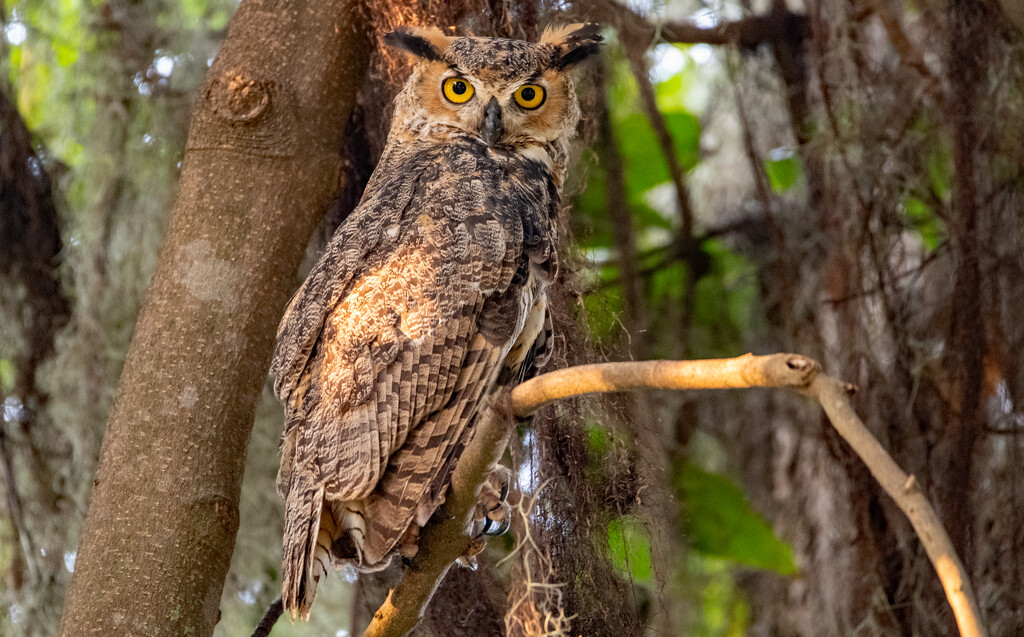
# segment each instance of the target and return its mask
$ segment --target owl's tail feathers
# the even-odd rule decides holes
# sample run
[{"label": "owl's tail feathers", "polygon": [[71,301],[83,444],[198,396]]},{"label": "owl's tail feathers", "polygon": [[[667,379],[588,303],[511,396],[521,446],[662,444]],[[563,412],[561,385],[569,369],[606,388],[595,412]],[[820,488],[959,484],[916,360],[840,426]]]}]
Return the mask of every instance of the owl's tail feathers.
[{"label": "owl's tail feathers", "polygon": [[327,568],[330,563],[330,549],[333,537],[338,532],[330,511],[323,511],[324,487],[312,489],[296,489],[294,484],[286,500],[282,563],[283,572],[282,599],[283,605],[293,622],[297,616],[308,621],[311,606],[319,580],[327,575]]}]

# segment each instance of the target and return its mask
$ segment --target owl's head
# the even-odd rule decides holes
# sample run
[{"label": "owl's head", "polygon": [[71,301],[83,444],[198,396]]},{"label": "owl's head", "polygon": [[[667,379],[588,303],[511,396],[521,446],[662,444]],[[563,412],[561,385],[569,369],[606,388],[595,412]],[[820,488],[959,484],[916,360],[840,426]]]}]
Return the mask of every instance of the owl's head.
[{"label": "owl's head", "polygon": [[385,43],[404,50],[418,58],[418,63],[396,103],[394,124],[415,135],[453,134],[478,138],[489,147],[521,148],[566,140],[574,134],[580,114],[569,69],[598,51],[601,38],[597,24],[575,24],[547,29],[537,43],[499,38],[449,37],[437,28],[400,28],[385,36]]}]

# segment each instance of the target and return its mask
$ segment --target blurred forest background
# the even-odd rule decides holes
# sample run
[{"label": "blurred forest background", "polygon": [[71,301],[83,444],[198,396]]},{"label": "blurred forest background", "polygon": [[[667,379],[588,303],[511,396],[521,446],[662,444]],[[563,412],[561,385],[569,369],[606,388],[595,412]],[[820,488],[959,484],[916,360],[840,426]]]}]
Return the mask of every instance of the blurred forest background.
[{"label": "blurred forest background", "polygon": [[[1024,635],[1024,372],[1019,353],[1024,343],[1024,39],[1000,4],[975,0],[630,0],[474,0],[461,3],[367,0],[365,10],[377,33],[406,22],[456,26],[478,34],[533,38],[546,22],[592,19],[607,25],[604,56],[578,79],[584,114],[568,200],[555,365],[604,360],[719,357],[790,350],[817,358],[829,373],[859,386],[856,410],[901,466],[925,486],[967,567],[992,636]],[[751,392],[650,394],[570,401],[521,426],[511,453],[522,498],[516,532],[492,541],[479,571],[452,570],[421,634],[532,634],[530,611],[556,618],[546,635],[955,635],[955,624],[932,568],[907,521],[818,412],[793,394]],[[108,413],[136,318],[165,233],[184,151],[190,108],[236,7],[235,0],[9,0],[0,3],[0,357],[0,501],[0,635],[55,635]],[[278,591],[282,508],[273,488],[282,411],[267,389],[261,400],[246,462],[240,529],[215,635],[248,635]],[[378,52],[347,128],[347,184],[311,244],[306,264],[357,199],[381,148],[405,60]],[[272,634],[348,636],[367,620],[391,574],[360,579],[344,572],[320,588],[310,625],[281,622]]]}]

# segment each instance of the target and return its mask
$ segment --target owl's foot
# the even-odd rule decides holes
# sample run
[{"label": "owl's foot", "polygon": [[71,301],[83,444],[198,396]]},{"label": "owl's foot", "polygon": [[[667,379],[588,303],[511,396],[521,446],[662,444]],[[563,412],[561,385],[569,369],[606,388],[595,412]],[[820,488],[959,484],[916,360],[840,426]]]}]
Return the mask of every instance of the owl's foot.
[{"label": "owl's foot", "polygon": [[361,505],[355,502],[342,502],[332,505],[333,515],[332,520],[339,519],[340,523],[331,534],[330,551],[336,569],[347,563],[359,568],[363,567],[363,548],[365,540],[366,528],[365,520]]},{"label": "owl's foot", "polygon": [[501,535],[507,531],[511,523],[511,508],[506,500],[510,489],[512,475],[510,470],[502,465],[497,465],[491,472],[477,499],[471,529],[473,539],[464,554],[457,559],[458,564],[475,570],[477,566],[476,556],[486,548],[486,535]]},{"label": "owl's foot", "polygon": [[456,559],[456,563],[463,567],[468,568],[475,571],[478,567],[478,564],[476,556],[482,552],[486,547],[486,538],[481,535],[471,540],[467,548],[465,553]]},{"label": "owl's foot", "polygon": [[419,550],[418,546],[420,534],[420,526],[414,522],[407,529],[399,541],[398,546],[398,550],[402,563],[409,567]]},{"label": "owl's foot", "polygon": [[474,536],[487,535],[501,535],[507,531],[511,523],[511,509],[507,502],[507,498],[510,488],[512,477],[511,471],[506,467],[499,464],[492,470],[479,495],[474,513],[474,531],[477,531],[477,523],[481,522],[482,526]]}]

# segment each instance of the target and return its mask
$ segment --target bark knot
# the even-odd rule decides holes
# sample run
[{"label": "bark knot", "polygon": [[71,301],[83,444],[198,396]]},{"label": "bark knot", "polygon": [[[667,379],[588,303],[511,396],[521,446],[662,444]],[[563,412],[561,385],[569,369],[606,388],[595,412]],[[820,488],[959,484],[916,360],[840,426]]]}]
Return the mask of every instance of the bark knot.
[{"label": "bark knot", "polygon": [[232,122],[245,123],[253,121],[266,111],[271,101],[272,88],[269,83],[253,79],[238,71],[230,71],[221,78],[214,80],[211,84],[207,94],[217,114]]}]

